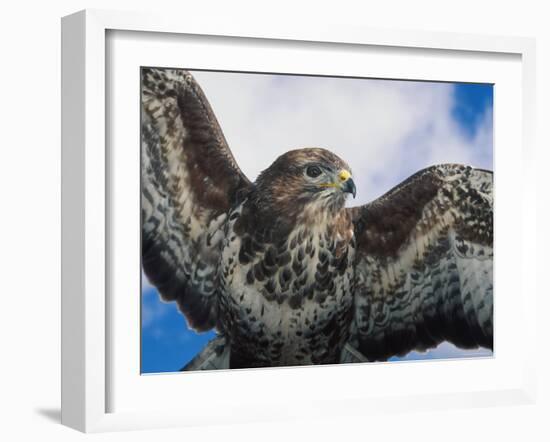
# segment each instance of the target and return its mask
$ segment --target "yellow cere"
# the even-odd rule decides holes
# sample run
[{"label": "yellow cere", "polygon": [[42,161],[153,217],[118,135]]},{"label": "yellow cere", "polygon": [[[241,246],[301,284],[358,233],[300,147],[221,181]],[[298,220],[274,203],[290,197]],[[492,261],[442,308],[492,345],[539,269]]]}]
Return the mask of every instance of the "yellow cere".
[{"label": "yellow cere", "polygon": [[339,179],[343,182],[347,181],[351,176],[351,174],[349,171],[345,170],[341,170],[339,174]]}]

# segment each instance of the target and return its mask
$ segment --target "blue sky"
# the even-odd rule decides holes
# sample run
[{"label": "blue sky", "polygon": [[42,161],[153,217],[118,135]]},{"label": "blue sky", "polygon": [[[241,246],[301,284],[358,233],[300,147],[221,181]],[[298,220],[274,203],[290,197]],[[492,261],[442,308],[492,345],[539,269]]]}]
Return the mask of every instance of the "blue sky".
[{"label": "blue sky", "polygon": [[457,120],[469,136],[474,136],[476,131],[487,108],[493,109],[493,88],[487,85],[473,84],[456,84],[454,88],[454,96],[455,100],[452,112],[453,117]]},{"label": "blue sky", "polygon": [[214,337],[214,332],[198,334],[188,328],[183,316],[178,310],[175,303],[165,303],[161,301],[156,290],[145,281],[142,292],[142,365],[141,369],[142,373],[152,373],[178,371],[200,351],[208,341]]},{"label": "blue sky", "polygon": [[[355,79],[344,79],[205,72],[195,72],[195,76],[209,99],[237,161],[247,176],[252,180],[279,155],[292,148],[310,146],[326,147],[351,163],[358,190],[358,197],[351,205],[363,204],[375,198],[419,169],[435,163],[458,162],[492,170],[493,158],[492,118],[493,114],[493,89],[491,85]],[[142,373],[176,372],[195,356],[213,336],[213,332],[198,334],[188,329],[175,304],[162,302],[154,288],[143,278],[142,287]],[[445,342],[437,348],[424,353],[412,352],[405,357],[391,360],[432,359],[456,357],[489,356],[488,350],[462,351]]]}]

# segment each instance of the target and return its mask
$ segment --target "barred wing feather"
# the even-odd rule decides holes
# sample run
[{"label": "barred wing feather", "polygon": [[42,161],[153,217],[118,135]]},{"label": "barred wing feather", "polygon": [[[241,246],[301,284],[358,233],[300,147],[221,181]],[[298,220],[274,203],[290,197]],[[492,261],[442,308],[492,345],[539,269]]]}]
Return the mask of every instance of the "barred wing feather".
[{"label": "barred wing feather", "polygon": [[350,344],[369,360],[385,360],[392,356],[405,354],[412,350],[426,350],[447,340],[461,348],[493,347],[493,178],[490,172],[459,165],[441,165],[422,170],[377,200],[364,206],[350,209],[353,215],[357,245],[355,265],[355,315],[351,330]]},{"label": "barred wing feather", "polygon": [[142,68],[141,72],[142,114],[141,128],[142,184],[142,264],[147,277],[158,289],[164,300],[176,301],[191,327],[199,331],[211,329],[217,325],[217,308],[216,303],[217,275],[221,244],[224,236],[224,223],[229,209],[250,184],[235,162],[216,119],[200,87],[188,72],[180,70]]}]

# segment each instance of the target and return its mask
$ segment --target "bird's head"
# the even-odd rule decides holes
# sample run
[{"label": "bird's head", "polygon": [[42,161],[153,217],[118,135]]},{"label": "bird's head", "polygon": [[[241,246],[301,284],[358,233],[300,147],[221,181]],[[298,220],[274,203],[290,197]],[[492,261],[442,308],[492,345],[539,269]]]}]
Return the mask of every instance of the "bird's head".
[{"label": "bird's head", "polygon": [[261,173],[256,181],[256,185],[261,194],[270,200],[265,203],[272,203],[278,207],[285,209],[292,207],[297,211],[335,211],[343,209],[347,194],[356,195],[356,189],[350,169],[346,162],[328,150],[320,148],[306,148],[289,151],[277,158],[272,165]]}]

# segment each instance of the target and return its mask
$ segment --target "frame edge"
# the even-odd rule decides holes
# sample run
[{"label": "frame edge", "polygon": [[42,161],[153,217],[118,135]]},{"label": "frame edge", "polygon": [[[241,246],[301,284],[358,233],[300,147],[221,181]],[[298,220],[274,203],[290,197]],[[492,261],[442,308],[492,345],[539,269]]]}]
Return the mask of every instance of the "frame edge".
[{"label": "frame edge", "polygon": [[85,12],[81,11],[61,19],[61,29],[62,56],[61,61],[61,81],[62,85],[61,100],[62,134],[61,163],[62,172],[61,185],[61,217],[62,221],[61,244],[61,298],[62,319],[61,330],[61,423],[83,432],[85,425],[85,340],[84,319],[85,247],[84,243],[85,227],[84,195],[85,137]]},{"label": "frame edge", "polygon": [[62,378],[61,423],[83,432],[95,431],[106,415],[106,342],[105,227],[106,223],[105,214],[106,163],[105,158],[105,25],[86,9],[62,18],[62,192],[62,285],[62,362]]}]

